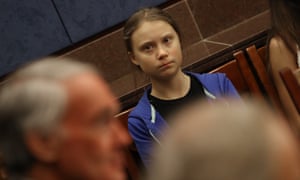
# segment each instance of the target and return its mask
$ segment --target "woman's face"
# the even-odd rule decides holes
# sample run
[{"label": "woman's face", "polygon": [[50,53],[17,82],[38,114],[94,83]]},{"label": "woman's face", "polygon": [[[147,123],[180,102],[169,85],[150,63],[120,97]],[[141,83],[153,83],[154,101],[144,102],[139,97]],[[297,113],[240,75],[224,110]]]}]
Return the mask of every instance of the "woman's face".
[{"label": "woman's face", "polygon": [[166,79],[177,73],[181,69],[182,59],[182,52],[180,42],[178,35],[171,25],[170,25],[164,21],[158,20],[154,21],[143,21],[132,35],[131,39],[132,43],[132,51],[129,55],[133,63],[141,67],[144,72],[152,78],[159,79]]}]

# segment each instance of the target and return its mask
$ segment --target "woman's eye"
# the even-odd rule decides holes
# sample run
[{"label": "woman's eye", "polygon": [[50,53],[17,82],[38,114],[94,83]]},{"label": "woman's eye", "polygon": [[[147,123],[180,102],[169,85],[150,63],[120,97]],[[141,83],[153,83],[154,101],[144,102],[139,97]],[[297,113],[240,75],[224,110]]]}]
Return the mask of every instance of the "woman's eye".
[{"label": "woman's eye", "polygon": [[147,51],[147,52],[152,50],[153,48],[153,46],[151,45],[145,45],[145,47],[144,45],[142,49],[145,51]]},{"label": "woman's eye", "polygon": [[171,37],[165,37],[163,41],[166,43],[170,43],[171,41]]}]

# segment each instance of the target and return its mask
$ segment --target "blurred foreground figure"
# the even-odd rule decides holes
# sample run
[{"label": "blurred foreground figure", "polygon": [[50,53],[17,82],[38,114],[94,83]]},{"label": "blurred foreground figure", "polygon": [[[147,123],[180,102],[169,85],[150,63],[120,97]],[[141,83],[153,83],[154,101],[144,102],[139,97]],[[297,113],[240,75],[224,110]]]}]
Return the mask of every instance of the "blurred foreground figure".
[{"label": "blurred foreground figure", "polygon": [[48,58],[33,63],[16,72],[2,89],[0,93],[0,152],[2,152],[4,164],[7,169],[9,179],[37,179],[41,180],[64,179],[95,179],[100,180],[125,179],[123,148],[130,143],[129,137],[115,119],[114,115],[120,110],[118,102],[109,89],[107,84],[91,66],[67,59]]},{"label": "blurred foreground figure", "polygon": [[182,111],[174,115],[174,122],[164,138],[164,146],[157,150],[154,164],[152,164],[150,171],[148,175],[150,180],[156,180],[160,179],[167,180],[300,180],[300,170],[298,148],[295,138],[283,119],[278,115],[270,110],[267,106],[258,102],[234,102],[227,103],[220,101],[211,105],[206,102],[198,102],[187,107]]}]

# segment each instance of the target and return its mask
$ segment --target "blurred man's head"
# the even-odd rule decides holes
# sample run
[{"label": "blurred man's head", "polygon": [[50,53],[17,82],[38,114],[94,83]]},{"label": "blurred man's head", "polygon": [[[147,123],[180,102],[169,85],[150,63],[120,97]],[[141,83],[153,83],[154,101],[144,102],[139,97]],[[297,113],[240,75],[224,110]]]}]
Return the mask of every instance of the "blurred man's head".
[{"label": "blurred man's head", "polygon": [[35,62],[17,71],[3,88],[0,94],[0,150],[3,154],[3,158],[9,172],[15,175],[37,178],[76,179],[125,179],[124,166],[124,158],[123,149],[129,142],[129,137],[115,119],[114,116],[119,110],[119,105],[117,100],[111,92],[107,84],[92,67],[85,64],[66,59],[58,59],[51,58]]},{"label": "blurred man's head", "polygon": [[226,103],[222,101],[211,104],[207,102],[198,102],[190,105],[173,117],[174,123],[168,131],[166,136],[163,142],[164,146],[155,151],[156,159],[149,173],[149,179],[180,180],[188,179],[191,180],[242,180],[296,180],[300,178],[300,171],[298,146],[295,138],[283,119],[261,102],[235,101],[228,100]]}]

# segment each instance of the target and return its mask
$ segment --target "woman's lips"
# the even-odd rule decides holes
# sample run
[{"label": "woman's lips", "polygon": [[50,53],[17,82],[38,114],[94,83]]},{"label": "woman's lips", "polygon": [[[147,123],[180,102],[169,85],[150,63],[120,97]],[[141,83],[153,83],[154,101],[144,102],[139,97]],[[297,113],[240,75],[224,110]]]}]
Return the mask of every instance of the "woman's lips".
[{"label": "woman's lips", "polygon": [[171,61],[166,63],[165,63],[160,66],[159,68],[166,68],[170,66],[170,64],[174,63]]}]

